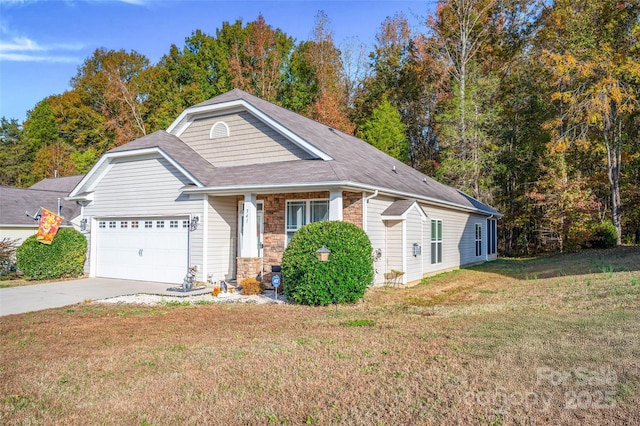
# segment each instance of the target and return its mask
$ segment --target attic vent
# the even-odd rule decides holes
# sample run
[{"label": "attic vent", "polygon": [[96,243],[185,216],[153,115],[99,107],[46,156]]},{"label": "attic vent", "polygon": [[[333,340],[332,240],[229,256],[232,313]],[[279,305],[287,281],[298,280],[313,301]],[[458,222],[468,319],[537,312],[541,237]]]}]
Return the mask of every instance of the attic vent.
[{"label": "attic vent", "polygon": [[216,122],[212,127],[210,131],[210,139],[214,139],[228,137],[229,135],[229,129],[226,123],[222,122]]}]

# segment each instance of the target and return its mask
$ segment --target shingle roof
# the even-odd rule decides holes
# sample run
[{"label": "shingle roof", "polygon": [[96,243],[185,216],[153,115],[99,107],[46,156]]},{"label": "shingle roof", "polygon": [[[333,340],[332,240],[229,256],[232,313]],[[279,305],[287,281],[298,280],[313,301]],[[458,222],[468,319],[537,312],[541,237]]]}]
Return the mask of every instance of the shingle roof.
[{"label": "shingle roof", "polygon": [[[336,181],[349,181],[388,190],[446,202],[491,214],[500,215],[497,211],[451,187],[438,182],[377,149],[360,139],[342,132],[237,89],[236,89],[196,105],[192,108],[214,105],[241,99],[250,104],[333,158],[335,160],[326,162],[331,168],[321,165],[316,165],[309,161],[301,161],[296,165],[286,165],[286,169],[278,169],[275,165],[273,170],[281,173],[272,173],[266,176],[260,170],[264,165],[257,167],[246,167],[245,172],[251,171],[261,175],[260,181],[265,184],[279,181],[285,178],[292,182],[305,182],[311,180],[318,180],[331,177],[332,173]],[[208,186],[228,185],[244,183],[248,180],[240,174],[229,171],[225,174],[217,172],[208,181]],[[323,172],[316,177],[311,174],[319,169]]]},{"label": "shingle roof", "polygon": [[237,89],[236,89],[191,107],[185,111],[236,101],[244,101],[333,159],[328,161],[320,160],[299,160],[276,163],[223,167],[215,167],[203,158],[176,136],[163,131],[156,132],[116,148],[108,152],[122,152],[154,147],[160,148],[186,169],[207,188],[236,187],[246,185],[276,185],[316,183],[351,183],[373,188],[403,197],[419,198],[424,201],[440,202],[486,213],[500,215],[497,211],[451,187],[440,183],[380,151],[364,141]]},{"label": "shingle roof", "polygon": [[109,153],[130,151],[148,148],[159,148],[165,152],[176,161],[197,179],[201,182],[207,182],[211,173],[215,172],[215,167],[177,137],[162,130],[160,130],[113,149]]},{"label": "shingle roof", "polygon": [[2,186],[0,192],[0,224],[5,225],[38,225],[33,219],[26,215],[26,211],[33,215],[42,207],[57,213],[58,199],[60,199],[61,207],[61,214],[64,218],[66,223],[76,217],[80,214],[80,207],[74,201],[67,201],[63,198],[68,195],[68,192],[42,190],[29,188],[18,188]]},{"label": "shingle roof", "polygon": [[74,187],[84,178],[84,175],[74,175],[72,176],[61,177],[53,178],[48,178],[44,179],[37,183],[29,187],[29,189],[46,190],[53,191],[66,192],[68,195]]},{"label": "shingle roof", "polygon": [[382,214],[382,216],[401,216],[417,201],[414,199],[405,199],[401,200],[397,200],[390,205]]}]

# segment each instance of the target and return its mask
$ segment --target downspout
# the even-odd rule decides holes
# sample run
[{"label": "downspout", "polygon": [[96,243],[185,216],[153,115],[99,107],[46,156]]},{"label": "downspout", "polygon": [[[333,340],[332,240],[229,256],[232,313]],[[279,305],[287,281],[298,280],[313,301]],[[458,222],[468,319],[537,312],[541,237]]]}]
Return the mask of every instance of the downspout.
[{"label": "downspout", "polygon": [[374,198],[378,196],[379,191],[376,189],[374,193],[370,196],[369,197],[363,196],[362,216],[363,224],[363,229],[366,233],[367,231],[368,216],[367,213],[367,204],[369,200]]}]

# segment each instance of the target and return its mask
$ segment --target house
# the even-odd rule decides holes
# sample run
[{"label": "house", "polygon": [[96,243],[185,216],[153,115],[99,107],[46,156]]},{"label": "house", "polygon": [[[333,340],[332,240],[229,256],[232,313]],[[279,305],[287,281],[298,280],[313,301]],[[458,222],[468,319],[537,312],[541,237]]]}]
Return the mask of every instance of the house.
[{"label": "house", "polygon": [[236,89],[187,109],[167,128],[108,151],[73,190],[67,199],[81,203],[90,239],[89,274],[93,276],[178,283],[182,281],[189,266],[198,266],[198,280],[230,280],[260,276],[269,283],[272,266],[280,264],[287,243],[298,228],[310,222],[324,220],[341,220],[353,223],[367,231],[374,249],[375,283],[383,283],[387,271],[403,271],[402,283],[414,281],[426,275],[496,258],[496,219],[501,216],[497,211],[450,187],[437,182],[353,136],[341,132]]},{"label": "house", "polygon": [[65,199],[73,188],[79,183],[84,175],[73,176],[45,179],[27,188],[20,188],[0,186],[0,240],[4,238],[17,239],[19,244],[25,239],[37,232],[39,223],[34,218],[42,207],[59,214],[65,219],[61,226],[80,228],[80,206],[76,203]]}]

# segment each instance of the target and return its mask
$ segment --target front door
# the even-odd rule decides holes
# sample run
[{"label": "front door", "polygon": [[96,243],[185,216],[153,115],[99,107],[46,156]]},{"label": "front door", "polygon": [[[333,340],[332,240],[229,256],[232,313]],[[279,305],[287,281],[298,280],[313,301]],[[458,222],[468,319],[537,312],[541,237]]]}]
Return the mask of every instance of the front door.
[{"label": "front door", "polygon": [[[264,217],[264,210],[262,201],[258,201],[256,205],[256,216],[257,232],[257,241],[258,257],[263,257]],[[242,252],[242,247],[244,228],[244,202],[240,201],[238,208],[238,257]]]}]

